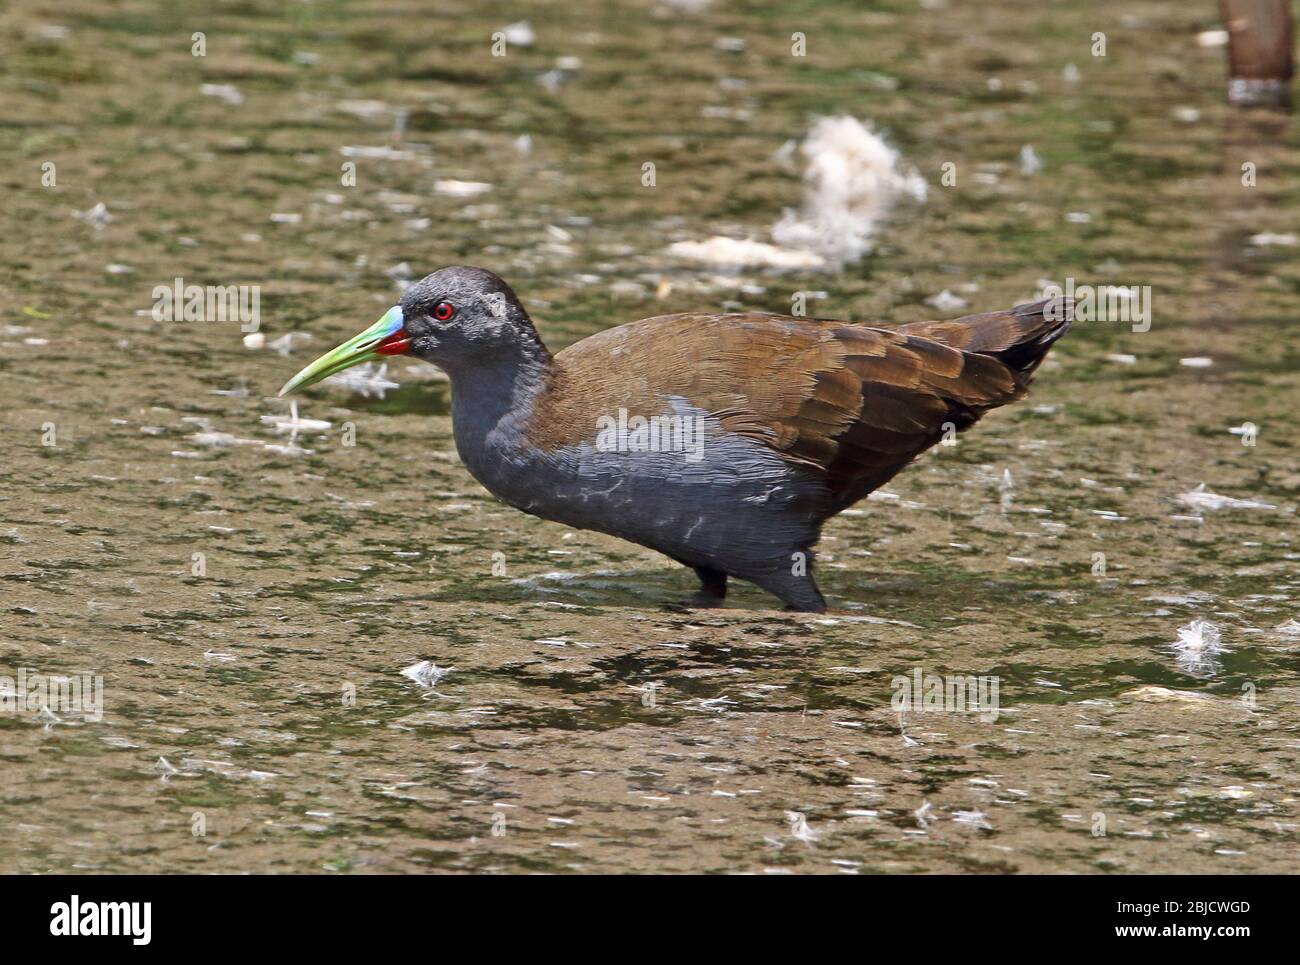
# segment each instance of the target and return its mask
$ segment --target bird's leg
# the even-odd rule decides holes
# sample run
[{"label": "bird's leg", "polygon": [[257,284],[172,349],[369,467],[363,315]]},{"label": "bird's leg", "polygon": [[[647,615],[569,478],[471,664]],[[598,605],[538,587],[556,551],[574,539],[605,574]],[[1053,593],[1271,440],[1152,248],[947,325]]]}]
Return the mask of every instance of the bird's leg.
[{"label": "bird's leg", "polygon": [[826,611],[827,606],[824,598],[810,577],[808,577],[805,592],[801,592],[797,596],[791,595],[781,595],[787,604],[786,609],[790,611],[822,613]]},{"label": "bird's leg", "polygon": [[800,567],[766,572],[744,577],[783,600],[788,610],[807,612],[825,612],[827,605],[815,582],[812,571],[812,553],[804,550],[804,562]]},{"label": "bird's leg", "polygon": [[710,567],[692,565],[701,583],[701,588],[691,600],[694,605],[703,607],[718,606],[725,600],[727,589],[727,573]]}]

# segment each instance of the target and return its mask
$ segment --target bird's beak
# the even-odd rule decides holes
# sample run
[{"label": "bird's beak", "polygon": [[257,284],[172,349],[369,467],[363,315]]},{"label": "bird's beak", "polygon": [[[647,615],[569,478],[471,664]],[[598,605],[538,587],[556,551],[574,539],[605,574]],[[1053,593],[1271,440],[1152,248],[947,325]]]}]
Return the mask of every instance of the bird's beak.
[{"label": "bird's beak", "polygon": [[393,306],[375,324],[322,356],[301,370],[279,390],[280,397],[296,389],[314,384],[329,376],[363,362],[386,356],[402,354],[410,350],[410,338],[404,330],[404,316],[400,306]]}]

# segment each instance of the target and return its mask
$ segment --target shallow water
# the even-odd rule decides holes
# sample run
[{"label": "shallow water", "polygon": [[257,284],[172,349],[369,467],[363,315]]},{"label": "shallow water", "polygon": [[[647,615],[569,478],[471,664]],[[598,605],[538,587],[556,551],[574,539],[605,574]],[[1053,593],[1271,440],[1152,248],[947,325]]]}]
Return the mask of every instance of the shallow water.
[{"label": "shallow water", "polygon": [[[8,2],[0,32],[0,411],[0,674],[100,675],[104,714],[0,713],[0,871],[155,871],[1282,872],[1297,868],[1299,710],[1300,545],[1296,544],[1299,272],[1293,247],[1250,240],[1295,231],[1300,156],[1291,119],[1231,116],[1221,103],[1222,51],[1195,44],[1211,15],[1192,4],[818,4],[779,14],[762,4],[721,2],[693,15],[651,4],[446,4],[236,2],[201,15],[199,5],[142,3],[46,5]],[[427,365],[399,360],[382,401],[320,386],[301,396],[300,415],[332,424],[289,440],[261,418],[288,412],[273,392],[310,358],[373,321],[396,297],[401,262],[416,276],[451,262],[481,263],[511,280],[553,349],[611,324],[656,313],[729,305],[788,312],[793,290],[824,290],[816,315],[896,322],[944,314],[924,302],[947,288],[978,312],[1008,306],[1065,277],[1152,286],[1152,329],[1083,323],[1052,352],[1028,401],[998,412],[826,527],[820,579],[834,612],[794,616],[742,583],[722,611],[686,609],[694,577],[649,550],[526,517],[493,501],[460,466],[451,441],[446,383]],[[834,274],[719,274],[666,257],[670,243],[722,234],[760,238],[802,188],[771,154],[823,112],[871,118],[931,183],[927,202],[900,207],[871,257]],[[153,322],[151,289],[178,276],[196,284],[258,285],[267,340],[297,329],[315,337],[289,354],[246,350],[238,322]],[[892,679],[914,671],[999,678],[1000,714],[894,712]],[[1222,652],[1194,666],[1173,645],[1197,618],[1220,628]],[[489,32],[526,17],[538,32],[534,46],[491,58]],[[1198,486],[1270,507],[1212,509],[1177,500]],[[424,660],[450,670],[428,689],[400,672]],[[436,193],[445,179],[491,184],[472,199]],[[1016,160],[1028,143],[1044,169],[1023,175]],[[809,57],[788,55],[793,30],[807,33]],[[549,74],[559,56],[581,57],[581,70]],[[1259,428],[1255,446],[1228,431],[1249,421]],[[1088,51],[1095,30],[1108,32],[1107,57]],[[192,31],[206,31],[207,56],[191,56]],[[657,187],[640,186],[644,161],[657,163]],[[940,186],[944,162],[957,163],[958,185]],[[718,37],[744,38],[740,53],[716,50]],[[339,183],[345,161],[357,163],[356,187]],[[77,217],[102,202],[112,220]]]}]

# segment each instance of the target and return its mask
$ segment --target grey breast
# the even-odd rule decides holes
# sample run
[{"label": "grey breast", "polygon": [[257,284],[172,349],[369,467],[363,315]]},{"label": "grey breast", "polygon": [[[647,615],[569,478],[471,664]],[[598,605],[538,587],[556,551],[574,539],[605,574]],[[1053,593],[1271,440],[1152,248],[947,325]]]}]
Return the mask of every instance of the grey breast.
[{"label": "grey breast", "polygon": [[794,470],[765,445],[725,431],[712,416],[675,399],[665,414],[693,422],[693,429],[653,440],[654,448],[639,448],[646,438],[600,439],[547,452],[536,449],[523,437],[523,420],[507,413],[489,426],[476,425],[469,410],[455,417],[458,449],[469,470],[498,498],[526,512],[575,527],[596,530],[645,545],[685,561],[700,564],[725,560],[732,572],[757,571],[784,564],[787,549],[805,546],[815,535],[829,498],[824,486],[811,475]]}]

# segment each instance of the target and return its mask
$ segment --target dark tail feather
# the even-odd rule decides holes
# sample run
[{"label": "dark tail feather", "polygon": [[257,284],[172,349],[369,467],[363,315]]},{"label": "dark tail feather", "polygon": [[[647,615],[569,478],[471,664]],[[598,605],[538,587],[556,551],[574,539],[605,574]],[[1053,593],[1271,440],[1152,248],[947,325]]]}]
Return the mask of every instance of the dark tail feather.
[{"label": "dark tail feather", "polygon": [[967,352],[991,355],[1027,379],[1042,361],[1052,344],[1070,329],[1073,319],[1073,303],[1071,299],[1057,297],[1015,307],[1009,311],[978,314],[945,321],[916,322],[898,326],[898,330],[940,342]]}]

